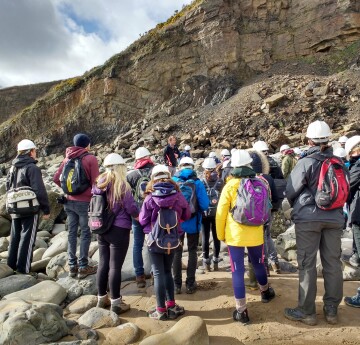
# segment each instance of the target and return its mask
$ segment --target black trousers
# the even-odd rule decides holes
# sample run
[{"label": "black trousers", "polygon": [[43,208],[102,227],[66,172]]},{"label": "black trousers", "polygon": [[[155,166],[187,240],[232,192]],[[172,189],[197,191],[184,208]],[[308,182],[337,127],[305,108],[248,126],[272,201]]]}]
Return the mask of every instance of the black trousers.
[{"label": "black trousers", "polygon": [[35,244],[37,230],[39,219],[39,214],[35,214],[27,217],[17,218],[12,219],[11,229],[11,233],[7,264],[15,271],[26,274],[30,272],[31,265],[33,252],[33,248]]}]

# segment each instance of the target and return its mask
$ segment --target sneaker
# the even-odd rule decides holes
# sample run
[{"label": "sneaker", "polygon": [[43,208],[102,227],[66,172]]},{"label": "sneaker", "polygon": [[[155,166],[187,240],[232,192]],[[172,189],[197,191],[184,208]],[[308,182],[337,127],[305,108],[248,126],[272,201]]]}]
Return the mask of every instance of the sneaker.
[{"label": "sneaker", "polygon": [[292,321],[298,321],[302,322],[307,325],[313,326],[317,324],[316,315],[317,314],[308,315],[303,313],[300,309],[296,308],[292,309],[293,308],[285,308],[284,312],[284,316],[288,319]]},{"label": "sneaker", "polygon": [[188,294],[192,294],[196,292],[197,288],[197,284],[195,282],[194,284],[188,285],[186,287],[186,293]]},{"label": "sneaker", "polygon": [[175,286],[175,294],[181,294],[181,286]]},{"label": "sneaker", "polygon": [[78,279],[82,279],[90,275],[92,275],[96,273],[97,271],[97,266],[90,266],[88,265],[84,267],[80,267],[78,270],[78,274],[77,275]]},{"label": "sneaker", "polygon": [[233,313],[233,319],[236,321],[240,322],[244,325],[248,324],[250,321],[248,316],[248,312],[246,308],[244,311],[240,313],[238,310],[235,310]]},{"label": "sneaker", "polygon": [[332,305],[324,305],[323,307],[323,311],[325,319],[329,324],[334,325],[338,323],[337,311],[337,307]]},{"label": "sneaker", "polygon": [[274,297],[275,299],[275,293],[272,287],[267,287],[269,288],[265,291],[261,291],[261,301],[262,303],[266,303],[270,302]]},{"label": "sneaker", "polygon": [[107,296],[109,295],[105,295],[103,296],[98,296],[98,301],[96,307],[105,309],[106,308],[111,305],[111,302],[109,297]]},{"label": "sneaker", "polygon": [[360,261],[358,253],[353,253],[353,254],[349,259],[349,264],[354,267],[359,267],[360,265]]},{"label": "sneaker", "polygon": [[136,279],[137,287],[140,288],[145,288],[146,286],[146,282],[145,275],[140,275],[142,276],[137,276]]},{"label": "sneaker", "polygon": [[151,310],[147,313],[149,318],[159,320],[164,321],[168,319],[167,312],[168,311],[161,312],[157,309],[153,310]]},{"label": "sneaker", "polygon": [[273,262],[275,263],[271,263],[272,270],[277,274],[280,274],[281,273],[280,266],[279,262]]},{"label": "sneaker", "polygon": [[360,288],[358,288],[357,293],[355,296],[349,297],[345,297],[344,300],[345,304],[352,307],[360,308]]},{"label": "sneaker", "polygon": [[69,277],[75,278],[77,276],[78,272],[78,266],[76,265],[74,266],[70,266],[69,269]]},{"label": "sneaker", "polygon": [[120,304],[115,305],[111,305],[111,306],[110,310],[114,312],[118,315],[119,315],[128,311],[129,309],[130,311],[130,305],[125,303],[121,298]]},{"label": "sneaker", "polygon": [[185,311],[184,307],[178,306],[180,305],[175,304],[175,306],[170,308],[167,308],[167,317],[172,320],[177,318],[185,313]]}]

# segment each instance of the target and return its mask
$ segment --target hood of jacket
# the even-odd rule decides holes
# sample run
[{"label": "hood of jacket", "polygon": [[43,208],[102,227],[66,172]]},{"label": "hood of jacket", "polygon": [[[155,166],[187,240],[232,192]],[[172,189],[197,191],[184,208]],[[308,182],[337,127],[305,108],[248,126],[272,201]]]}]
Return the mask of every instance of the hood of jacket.
[{"label": "hood of jacket", "polygon": [[195,179],[197,178],[196,172],[192,169],[187,168],[182,170],[181,170],[177,172],[174,176],[175,177],[182,180]]},{"label": "hood of jacket", "polygon": [[19,155],[12,161],[12,165],[16,167],[16,168],[20,168],[26,165],[31,164],[36,164],[37,162],[38,161],[34,159],[28,155]]},{"label": "hood of jacket", "polygon": [[266,155],[263,152],[254,150],[255,149],[250,149],[246,150],[248,151],[250,155],[253,160],[251,164],[253,170],[257,173],[269,174],[270,169],[270,165]]},{"label": "hood of jacket", "polygon": [[313,146],[308,149],[307,154],[306,156],[309,157],[310,155],[315,153],[323,155],[329,157],[333,156],[333,148],[331,147],[326,148],[323,152],[320,152],[320,146]]},{"label": "hood of jacket", "polygon": [[84,148],[76,146],[72,146],[67,148],[65,154],[68,159],[72,159],[80,156],[86,153],[88,153],[88,151]]},{"label": "hood of jacket", "polygon": [[163,207],[168,208],[173,207],[176,202],[177,202],[178,196],[177,190],[176,190],[174,185],[172,183],[164,182],[161,182],[154,184],[154,192],[151,194],[154,201],[159,207]]}]

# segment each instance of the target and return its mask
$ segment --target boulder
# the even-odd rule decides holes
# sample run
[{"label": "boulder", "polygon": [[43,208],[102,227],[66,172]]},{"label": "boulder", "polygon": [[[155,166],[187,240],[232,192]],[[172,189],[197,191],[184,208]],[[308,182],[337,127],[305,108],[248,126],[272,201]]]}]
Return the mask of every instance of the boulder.
[{"label": "boulder", "polygon": [[291,260],[296,260],[296,245],[295,226],[293,225],[289,228],[283,233],[278,236],[276,242],[276,247],[278,254],[279,254],[285,259],[290,261]]},{"label": "boulder", "polygon": [[77,340],[62,342],[64,341],[59,342],[55,342],[43,344],[41,345],[98,345],[98,344],[97,340],[93,339],[90,339],[86,340]]},{"label": "boulder", "polygon": [[70,303],[67,307],[67,311],[70,313],[75,314],[82,314],[89,310],[90,309],[96,306],[97,302],[97,296],[90,295],[86,295],[80,297],[74,301]]},{"label": "boulder", "polygon": [[153,335],[146,338],[139,345],[166,345],[170,344],[175,345],[209,345],[209,337],[207,332],[206,325],[203,319],[197,316],[189,316],[181,319],[169,330],[167,332]]},{"label": "boulder", "polygon": [[54,235],[54,236],[66,230],[66,225],[64,224],[54,224],[52,231],[52,235]]},{"label": "boulder", "polygon": [[1,237],[0,240],[0,252],[7,251],[9,246],[9,242],[7,238],[5,237]]},{"label": "boulder", "polygon": [[12,268],[11,268],[7,265],[3,263],[0,263],[0,281],[3,278],[7,277],[11,275],[13,275],[13,273],[14,273]]},{"label": "boulder", "polygon": [[356,268],[347,263],[345,263],[343,271],[343,280],[358,281],[360,280],[360,267]]},{"label": "boulder", "polygon": [[34,272],[38,272],[43,270],[46,269],[46,268],[48,264],[51,259],[51,258],[47,257],[49,258],[42,259],[34,262],[32,262],[31,267],[31,271]]},{"label": "boulder", "polygon": [[109,310],[94,307],[86,312],[78,319],[78,323],[89,327],[95,329],[106,327],[115,327],[120,324],[120,320],[117,314]]},{"label": "boulder", "polygon": [[62,253],[57,255],[51,259],[46,268],[46,274],[51,278],[56,279],[60,276],[62,275],[66,275],[67,258],[68,258],[67,254],[68,253],[64,252]]},{"label": "boulder", "polygon": [[2,216],[0,216],[0,237],[5,237],[10,235],[11,225],[11,221],[10,221]]},{"label": "boulder", "polygon": [[132,344],[136,342],[140,335],[140,330],[138,326],[130,322],[126,323],[110,329],[105,328],[98,330],[99,333],[104,335],[105,341],[103,342],[109,345],[113,345]]},{"label": "boulder", "polygon": [[84,278],[80,280],[72,278],[68,276],[60,278],[57,282],[59,284],[68,292],[68,296],[67,301],[70,302],[74,301],[82,295],[97,295],[96,274]]},{"label": "boulder", "polygon": [[35,243],[34,250],[38,249],[39,248],[43,248],[47,249],[48,247],[47,243],[41,238],[36,238]]},{"label": "boulder", "polygon": [[67,237],[62,234],[68,235],[67,234],[66,232],[61,232],[61,233],[57,235],[51,240],[51,244],[44,253],[42,259],[48,258],[52,258],[58,254],[62,253],[67,252],[68,245],[68,241]]},{"label": "boulder", "polygon": [[25,300],[36,301],[47,303],[60,304],[66,297],[67,294],[65,289],[54,281],[46,280],[48,281],[43,281],[34,286],[28,288],[17,292],[11,293],[3,297],[7,300],[18,298]]},{"label": "boulder", "polygon": [[33,286],[37,283],[35,278],[29,275],[17,274],[16,275],[12,275],[5,278],[0,279],[0,296],[3,297],[10,294],[18,292],[22,290],[27,289]]},{"label": "boulder", "polygon": [[35,250],[34,249],[33,256],[33,262],[35,262],[41,260],[45,251],[46,251],[46,248],[39,248]]},{"label": "boulder", "polygon": [[280,103],[286,96],[284,94],[280,93],[279,93],[265,99],[264,102],[269,108],[270,110],[273,106],[274,107]]}]

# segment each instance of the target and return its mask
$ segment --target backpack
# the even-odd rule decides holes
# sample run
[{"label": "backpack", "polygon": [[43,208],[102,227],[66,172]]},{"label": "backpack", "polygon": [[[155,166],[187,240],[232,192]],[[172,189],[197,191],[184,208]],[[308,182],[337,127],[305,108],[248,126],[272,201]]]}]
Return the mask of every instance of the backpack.
[{"label": "backpack", "polygon": [[178,232],[178,225],[179,225],[176,211],[171,208],[164,208],[160,207],[157,218],[156,222],[153,227],[151,231],[148,235],[146,240],[149,252],[164,254],[171,254],[174,249],[178,248],[181,244],[180,238]]},{"label": "backpack", "polygon": [[137,180],[135,188],[133,192],[135,202],[140,205],[142,204],[145,198],[144,193],[146,189],[147,184],[151,180],[149,175],[150,175],[151,170],[145,170],[144,172],[140,170],[137,170],[140,175],[139,179]]},{"label": "backpack", "polygon": [[271,206],[269,188],[267,183],[261,178],[242,178],[237,191],[237,196],[235,206],[230,210],[235,221],[241,224],[253,226],[257,226],[265,224],[270,218]]},{"label": "backpack", "polygon": [[204,185],[205,183],[207,195],[209,199],[209,206],[208,210],[204,211],[204,216],[207,217],[215,217],[218,204],[220,197],[220,192],[216,189],[217,183],[218,185],[219,178],[218,178],[215,183],[213,187],[210,188],[205,178],[203,181]]},{"label": "backpack", "polygon": [[77,195],[83,193],[90,186],[90,182],[86,175],[84,168],[82,164],[82,158],[89,153],[84,153],[78,157],[70,159],[65,163],[60,178],[61,187],[65,194],[72,195]]},{"label": "backpack", "polygon": [[343,207],[347,200],[350,188],[348,171],[345,167],[343,162],[340,158],[333,156],[329,158],[319,154],[312,154],[307,157],[313,158],[321,162],[321,166],[315,198],[315,202],[318,207],[323,210],[331,210]]},{"label": "backpack", "polygon": [[193,217],[197,214],[198,210],[198,202],[196,193],[196,189],[195,180],[191,179],[188,180],[179,182],[179,187],[181,192],[190,206],[191,216],[192,217]]},{"label": "backpack", "polygon": [[109,210],[106,193],[99,195],[92,195],[89,206],[88,211],[88,224],[92,233],[97,234],[103,234],[109,231],[114,222],[115,218],[115,214],[110,210]]}]

